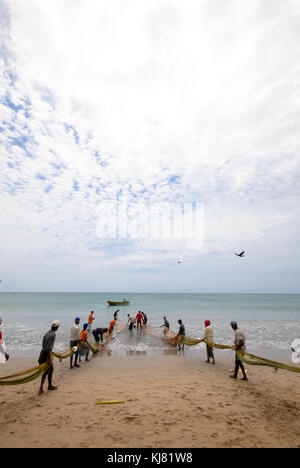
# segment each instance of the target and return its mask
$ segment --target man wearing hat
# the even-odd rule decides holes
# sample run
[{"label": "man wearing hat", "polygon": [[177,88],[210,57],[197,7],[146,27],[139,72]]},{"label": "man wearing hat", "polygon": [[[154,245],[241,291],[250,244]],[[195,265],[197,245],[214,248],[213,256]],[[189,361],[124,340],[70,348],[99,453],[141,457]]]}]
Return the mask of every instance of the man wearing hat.
[{"label": "man wearing hat", "polygon": [[46,371],[42,376],[39,394],[44,394],[43,386],[47,376],[48,376],[48,390],[55,390],[58,388],[52,385],[53,369],[54,371],[53,363],[51,359],[51,355],[53,350],[56,337],[56,333],[61,323],[57,320],[52,323],[51,330],[46,333],[43,338],[42,347],[41,353],[38,361],[40,365],[47,363],[48,367]]},{"label": "man wearing hat", "polygon": [[[80,322],[80,318],[78,317],[76,318],[75,319],[75,323],[71,329],[70,336],[70,348],[77,347],[77,351],[75,353],[75,360],[74,367],[79,369],[80,365],[78,365],[79,350],[80,338],[80,325],[79,327]],[[73,369],[73,353],[70,357],[70,369]]]},{"label": "man wearing hat", "polygon": [[81,361],[82,356],[86,356],[85,362],[90,360],[88,358],[90,349],[88,345],[88,333],[87,331],[89,324],[84,322],[82,331],[80,333],[80,338],[79,357]]}]

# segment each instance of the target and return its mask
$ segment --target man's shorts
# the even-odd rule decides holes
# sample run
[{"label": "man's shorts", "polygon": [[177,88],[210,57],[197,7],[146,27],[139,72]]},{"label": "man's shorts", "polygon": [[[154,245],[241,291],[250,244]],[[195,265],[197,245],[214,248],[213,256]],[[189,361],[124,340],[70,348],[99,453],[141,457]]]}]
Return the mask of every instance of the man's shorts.
[{"label": "man's shorts", "polygon": [[100,342],[100,338],[101,336],[101,341],[103,341],[103,337],[100,335],[96,333],[95,332],[94,330],[92,333],[97,344],[98,343]]},{"label": "man's shorts", "polygon": [[239,357],[237,351],[235,354],[235,361],[239,363],[243,363],[243,362]]},{"label": "man's shorts", "polygon": [[85,343],[81,343],[79,348],[79,352],[80,356],[84,356],[89,354],[90,349],[88,345]]},{"label": "man's shorts", "polygon": [[79,351],[79,341],[72,341],[71,339],[70,344],[70,348],[76,347],[78,348],[76,352],[75,353],[76,357],[78,355]]},{"label": "man's shorts", "polygon": [[38,363],[41,365],[47,362],[48,360],[48,355],[47,351],[46,351],[42,349],[40,353],[39,360],[38,358]]},{"label": "man's shorts", "polygon": [[[48,362],[48,355],[47,351],[46,351],[42,349],[40,354],[38,362],[40,366],[41,365],[44,364]],[[53,369],[53,364],[50,364],[48,368],[47,369],[44,374],[49,375],[49,371],[50,373]]]}]

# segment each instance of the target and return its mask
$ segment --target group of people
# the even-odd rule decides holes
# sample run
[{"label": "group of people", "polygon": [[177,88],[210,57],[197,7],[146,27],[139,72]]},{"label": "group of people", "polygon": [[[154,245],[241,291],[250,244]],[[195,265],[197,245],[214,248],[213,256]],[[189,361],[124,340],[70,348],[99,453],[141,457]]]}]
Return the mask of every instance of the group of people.
[{"label": "group of people", "polygon": [[[70,357],[70,369],[81,367],[79,363],[83,357],[88,363],[89,359],[90,347],[88,342],[92,334],[99,350],[99,341],[103,342],[103,336],[106,334],[111,335],[118,319],[118,310],[114,314],[114,318],[110,323],[109,328],[96,328],[92,330],[94,319],[95,321],[94,311],[91,311],[87,322],[83,324],[82,328],[80,327],[81,317],[76,317],[70,332],[70,348],[74,350],[74,352]],[[53,365],[51,359],[51,355],[53,351],[56,335],[56,333],[60,326],[60,322],[56,320],[51,324],[51,330],[44,335],[42,343],[42,349],[38,361],[40,365],[45,363],[49,364],[47,370],[42,376],[39,394],[45,393],[43,389],[46,378],[48,377],[48,390],[56,390],[57,388],[52,384],[53,370]]]},{"label": "group of people", "polygon": [[[175,338],[176,338],[176,346],[177,346],[179,350],[184,350],[184,345],[182,342],[182,337],[185,336],[185,327],[181,319],[178,320],[179,328],[178,332],[177,334]],[[165,337],[168,335],[170,328],[170,324],[166,316],[163,317],[164,322],[162,326],[159,328],[163,328],[163,333]]]},{"label": "group of people", "polygon": [[131,330],[135,327],[138,329],[142,329],[142,325],[146,326],[147,324],[148,319],[146,314],[144,312],[140,311],[139,310],[135,317],[132,315],[128,314],[128,320],[126,325],[127,325],[129,330]]},{"label": "group of people", "polygon": [[[236,321],[231,321],[231,327],[235,334],[234,342],[235,352],[235,367],[233,375],[230,375],[230,378],[237,379],[238,373],[241,368],[243,376],[242,380],[247,381],[248,380],[244,366],[238,354],[238,350],[246,351],[246,339],[244,333],[239,329]],[[214,350],[213,346],[214,340],[214,331],[210,321],[206,319],[205,323],[205,329],[203,339],[206,343],[207,358],[206,363],[210,363],[210,360],[212,360],[212,364],[215,364]]]},{"label": "group of people", "polygon": [[[76,317],[70,333],[70,348],[74,349],[74,353],[70,356],[70,369],[76,368],[80,367],[79,363],[84,356],[85,361],[89,361],[89,356],[90,348],[88,342],[92,334],[99,350],[99,344],[103,342],[104,335],[111,336],[118,319],[118,309],[114,314],[113,319],[110,323],[109,327],[98,328],[92,329],[93,323],[95,319],[93,310],[89,315],[87,323],[84,323],[81,330],[80,323],[81,319]],[[48,377],[48,390],[56,390],[57,388],[52,384],[53,370],[53,366],[51,358],[55,342],[56,334],[60,326],[60,322],[56,319],[51,325],[51,329],[44,335],[42,343],[42,349],[38,360],[39,364],[49,363],[47,370],[42,376],[39,394],[45,393],[43,389],[46,378]],[[244,366],[238,354],[238,350],[246,351],[246,341],[244,333],[238,327],[237,322],[232,321],[231,326],[235,334],[234,344],[236,352],[234,373],[229,377],[236,379],[241,368],[244,382],[248,380]],[[206,320],[204,324],[205,328],[203,339],[206,343],[207,358],[205,362],[215,364],[214,350],[213,346],[214,340],[214,331],[210,321]],[[139,310],[135,317],[129,314],[127,324],[129,330],[136,326],[137,329],[142,329],[147,323],[147,315]],[[185,335],[185,326],[180,318],[178,321],[179,328],[176,337],[176,344],[179,350],[184,350],[184,345],[183,338]],[[0,345],[3,356],[6,361],[9,359],[3,339],[1,330],[2,324],[2,320],[0,317]],[[165,337],[170,329],[170,324],[166,316],[163,317],[164,322],[162,326]]]},{"label": "group of people", "polygon": [[[235,366],[234,373],[230,377],[236,379],[240,368],[243,375],[243,380],[246,381],[248,380],[243,363],[237,354],[239,350],[246,351],[246,341],[244,333],[238,328],[237,322],[232,321],[231,326],[235,333],[235,337],[234,344],[236,352],[235,359]],[[212,362],[215,366],[215,360],[213,344],[214,342],[214,331],[212,326],[210,320],[205,320],[204,324],[205,326],[203,339],[206,345],[207,358],[205,362],[208,363]],[[128,318],[127,325],[129,330],[131,330],[136,326],[137,329],[142,329],[142,323],[145,327],[147,323],[147,316],[144,312],[138,311],[137,315],[135,316],[128,314]],[[180,318],[178,322],[179,327],[178,332],[175,338],[176,345],[180,351],[184,350],[184,344],[181,339],[186,335],[185,326]],[[164,323],[160,328],[163,328],[163,333],[166,337],[170,329],[170,323],[166,316],[163,317]]]},{"label": "group of people", "polygon": [[[231,327],[235,334],[234,344],[236,353],[235,356],[235,367],[233,375],[230,376],[230,378],[237,379],[238,373],[240,369],[243,375],[242,380],[247,381],[248,380],[244,366],[238,354],[238,350],[246,351],[246,339],[244,333],[239,329],[236,321],[231,321]],[[214,337],[214,331],[212,326],[210,320],[205,320],[204,324],[205,328],[204,332],[203,339],[206,344],[206,348],[207,356],[206,363],[210,363],[212,359],[212,364],[215,365],[214,348],[213,349]],[[181,319],[178,320],[179,328],[178,332],[176,336],[176,345],[180,351],[184,349],[184,344],[181,339],[185,336],[185,327]],[[165,336],[168,334],[170,327],[169,321],[167,319],[164,315],[164,324],[160,327],[165,329],[163,332]]]}]

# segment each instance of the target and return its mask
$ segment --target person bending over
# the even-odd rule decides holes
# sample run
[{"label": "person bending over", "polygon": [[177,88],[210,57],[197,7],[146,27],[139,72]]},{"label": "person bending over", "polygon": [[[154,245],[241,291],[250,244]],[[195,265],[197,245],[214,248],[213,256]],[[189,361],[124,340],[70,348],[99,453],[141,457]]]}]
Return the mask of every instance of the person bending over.
[{"label": "person bending over", "polygon": [[99,346],[100,340],[102,344],[103,342],[103,335],[108,332],[108,328],[97,328],[92,332],[95,340],[97,344],[98,350],[99,348]]},{"label": "person bending over", "polygon": [[128,329],[131,330],[133,329],[136,319],[132,315],[128,314],[128,320],[126,325],[129,325]]},{"label": "person bending over", "polygon": [[169,331],[170,327],[169,321],[167,319],[165,315],[163,318],[164,320],[164,324],[159,328],[164,328],[163,333],[165,335],[167,335]]},{"label": "person bending over", "polygon": [[114,328],[116,324],[116,321],[114,320],[113,319],[110,323],[109,329],[108,330],[110,336],[113,332]]}]

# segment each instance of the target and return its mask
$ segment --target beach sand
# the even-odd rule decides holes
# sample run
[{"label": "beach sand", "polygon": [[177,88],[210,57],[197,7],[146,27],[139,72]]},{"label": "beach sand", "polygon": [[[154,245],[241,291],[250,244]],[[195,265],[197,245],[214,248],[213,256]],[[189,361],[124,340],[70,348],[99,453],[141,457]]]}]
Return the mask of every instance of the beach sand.
[{"label": "beach sand", "polygon": [[[68,369],[69,360],[61,361],[55,360],[54,384],[58,386],[58,390],[38,396],[39,380],[24,385],[11,387],[0,387],[0,402],[2,426],[0,447],[71,447],[141,448],[242,447],[300,447],[299,392],[299,374],[267,368],[248,367],[249,382],[229,379],[229,369],[233,367],[233,353],[220,360],[218,352],[216,366],[205,364],[203,352],[198,359],[172,354],[157,356],[118,356],[97,355],[88,363],[82,361],[80,369]],[[37,362],[32,359],[12,359],[9,363],[0,366],[1,376],[32,367]],[[125,400],[125,404],[104,406],[95,404],[97,400]]]}]

